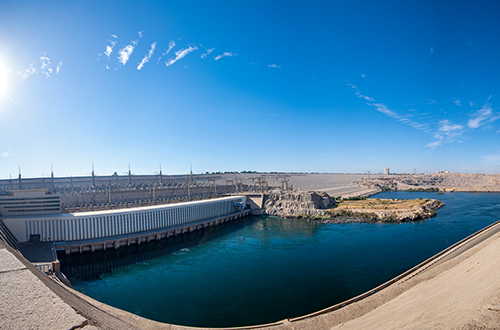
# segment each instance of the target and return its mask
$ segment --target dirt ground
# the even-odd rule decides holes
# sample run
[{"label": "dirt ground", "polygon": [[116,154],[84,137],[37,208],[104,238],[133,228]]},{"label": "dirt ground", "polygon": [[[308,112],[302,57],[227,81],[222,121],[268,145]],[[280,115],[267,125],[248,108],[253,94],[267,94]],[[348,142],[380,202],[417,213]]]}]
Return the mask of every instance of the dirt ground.
[{"label": "dirt ground", "polygon": [[424,204],[427,200],[420,200],[416,199],[408,200],[401,200],[379,199],[371,199],[369,200],[362,200],[344,201],[339,204],[336,208],[343,209],[374,209],[405,210],[411,209],[416,206]]}]

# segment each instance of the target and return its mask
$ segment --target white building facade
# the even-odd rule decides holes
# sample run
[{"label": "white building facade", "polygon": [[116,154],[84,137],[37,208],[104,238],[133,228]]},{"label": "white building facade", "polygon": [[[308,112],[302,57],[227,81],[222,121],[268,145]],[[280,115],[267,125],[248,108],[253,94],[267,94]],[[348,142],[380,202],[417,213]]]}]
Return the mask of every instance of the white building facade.
[{"label": "white building facade", "polygon": [[63,242],[125,237],[124,236],[157,231],[224,216],[241,211],[246,203],[246,195],[182,203],[102,211],[61,214],[25,216],[9,216],[0,218],[15,236],[19,242],[41,241]]}]

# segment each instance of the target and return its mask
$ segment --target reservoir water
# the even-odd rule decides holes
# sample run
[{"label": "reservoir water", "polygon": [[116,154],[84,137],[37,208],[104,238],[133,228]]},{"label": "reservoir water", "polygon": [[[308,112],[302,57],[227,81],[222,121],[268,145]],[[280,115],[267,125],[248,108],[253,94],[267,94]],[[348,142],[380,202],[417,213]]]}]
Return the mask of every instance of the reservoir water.
[{"label": "reservoir water", "polygon": [[445,203],[436,217],[423,221],[398,224],[325,224],[300,220],[285,220],[274,217],[249,217],[205,230],[143,245],[78,255],[59,255],[63,271],[76,289],[99,301],[153,320],[175,324],[210,327],[240,326],[272,322],[313,312],[343,301],[373,288],[407,270],[459,240],[500,219],[500,193],[453,193],[441,195],[430,193],[387,192],[378,194],[377,198],[437,198]]}]

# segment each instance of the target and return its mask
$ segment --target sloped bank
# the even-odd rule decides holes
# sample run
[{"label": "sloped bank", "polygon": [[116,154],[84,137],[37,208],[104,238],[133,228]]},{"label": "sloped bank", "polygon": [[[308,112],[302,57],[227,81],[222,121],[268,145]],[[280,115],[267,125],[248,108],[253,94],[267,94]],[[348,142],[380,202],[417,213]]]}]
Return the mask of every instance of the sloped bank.
[{"label": "sloped bank", "polygon": [[265,196],[265,200],[263,204],[263,213],[266,214],[283,218],[294,218],[311,220],[315,220],[327,223],[381,222],[395,222],[414,221],[426,219],[436,215],[436,210],[444,205],[441,201],[434,199],[419,199],[408,201],[383,199],[385,200],[378,199],[362,201],[345,201],[337,203],[334,198],[330,197],[326,192],[312,192],[286,193],[274,193]]}]

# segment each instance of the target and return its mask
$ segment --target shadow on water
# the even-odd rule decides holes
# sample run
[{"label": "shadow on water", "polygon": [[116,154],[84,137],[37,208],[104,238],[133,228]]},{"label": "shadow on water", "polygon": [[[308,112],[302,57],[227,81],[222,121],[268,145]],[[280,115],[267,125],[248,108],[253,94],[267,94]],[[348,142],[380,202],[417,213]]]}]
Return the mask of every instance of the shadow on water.
[{"label": "shadow on water", "polygon": [[78,254],[66,255],[64,251],[58,251],[58,257],[61,263],[61,271],[67,276],[71,283],[76,282],[98,280],[108,274],[121,271],[131,265],[162,257],[170,254],[181,253],[187,249],[222,237],[251,225],[255,223],[260,218],[252,217],[247,217],[224,223],[215,226],[156,241],[147,242],[139,245],[135,244],[117,249],[109,249],[105,251],[85,252]]}]

